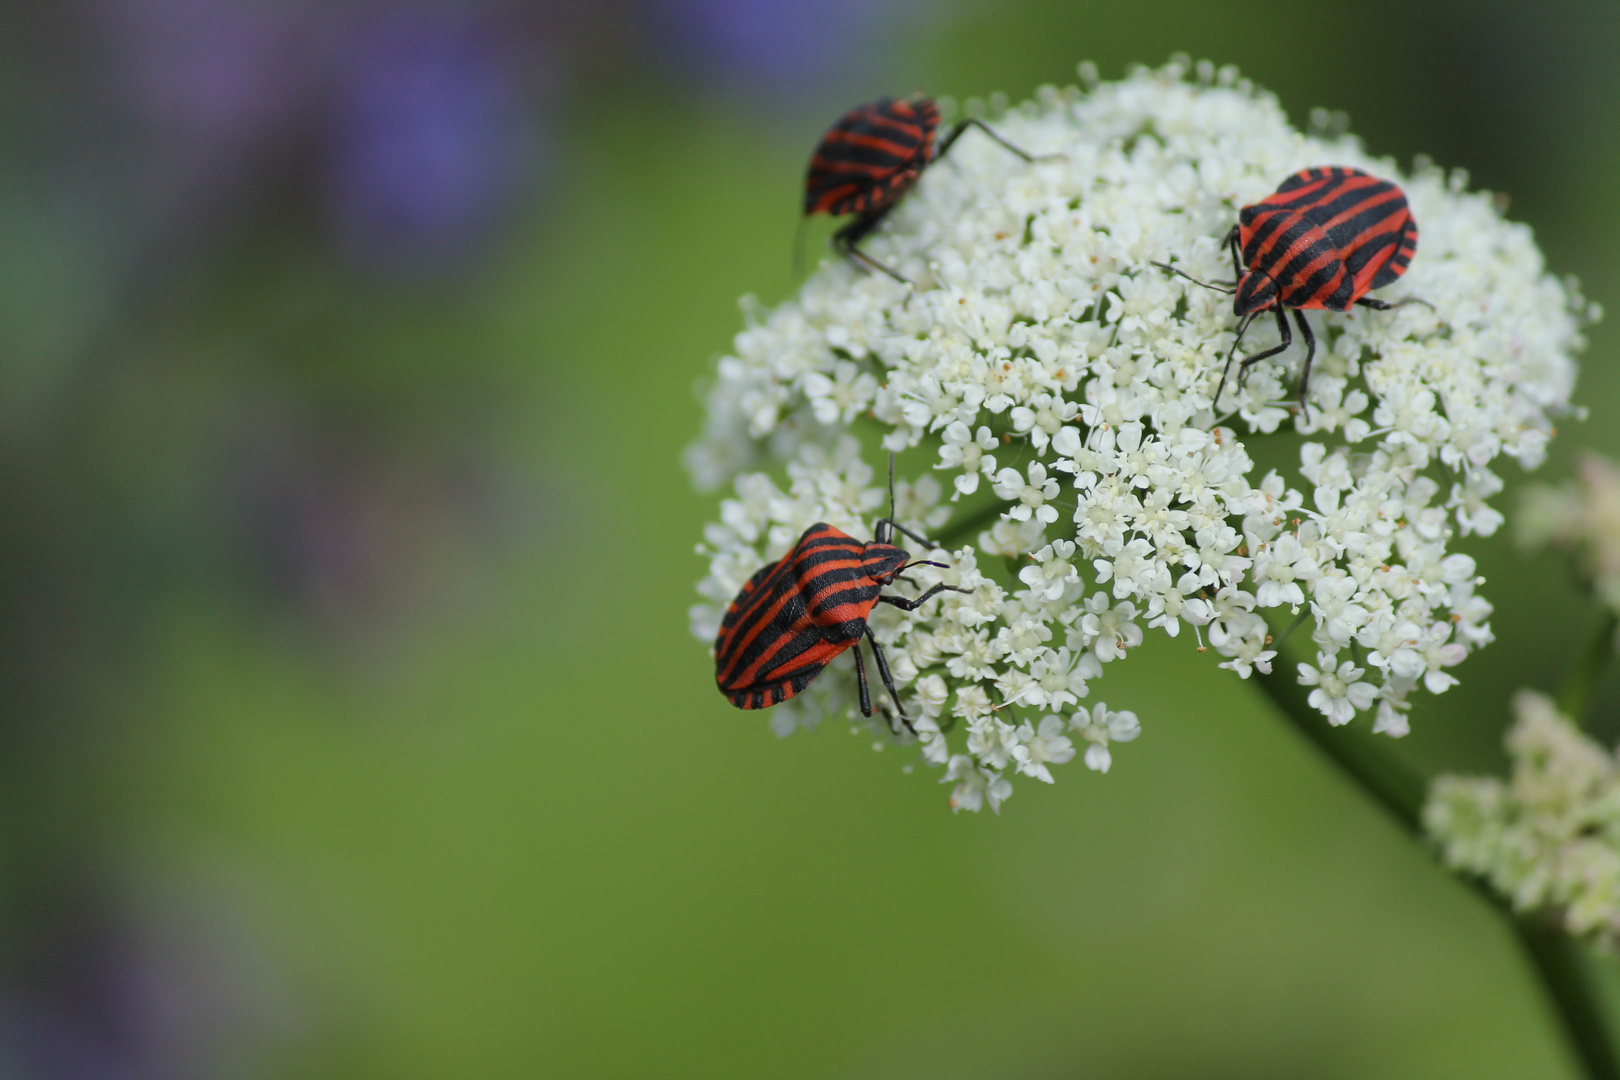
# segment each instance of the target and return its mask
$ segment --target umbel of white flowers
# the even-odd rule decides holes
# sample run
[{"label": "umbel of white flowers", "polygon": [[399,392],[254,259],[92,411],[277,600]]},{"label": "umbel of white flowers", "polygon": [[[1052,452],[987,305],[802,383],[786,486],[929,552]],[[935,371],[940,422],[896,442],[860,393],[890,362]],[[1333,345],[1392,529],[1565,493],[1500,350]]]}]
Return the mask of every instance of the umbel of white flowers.
[{"label": "umbel of white flowers", "polygon": [[1620,767],[1615,756],[1585,736],[1544,695],[1522,690],[1513,701],[1517,719],[1505,741],[1513,762],[1510,780],[1443,775],[1434,781],[1422,820],[1448,866],[1483,879],[1519,911],[1547,911],[1557,914],[1569,931],[1610,947],[1620,940]]},{"label": "umbel of white flowers", "polygon": [[[818,520],[866,540],[886,498],[871,464],[886,449],[900,454],[899,517],[917,531],[938,530],[995,498],[1010,508],[915,577],[967,586],[909,615],[880,605],[872,619],[919,735],[921,760],[945,770],[955,808],[1000,807],[1016,774],[1048,782],[1083,742],[1091,769],[1107,770],[1111,745],[1138,735],[1136,716],[1081,702],[1152,628],[1174,637],[1186,629],[1240,678],[1272,664],[1271,633],[1304,617],[1317,659],[1298,670],[1313,705],[1337,725],[1369,712],[1376,731],[1404,735],[1409,694],[1447,690],[1460,661],[1493,638],[1472,558],[1451,549],[1456,538],[1495,532],[1504,518],[1488,501],[1503,485],[1492,464],[1504,454],[1531,468],[1541,462],[1554,415],[1567,410],[1585,306],[1573,288],[1547,275],[1528,228],[1505,221],[1490,197],[1426,164],[1405,176],[1392,161],[1370,158],[1353,137],[1296,132],[1276,102],[1225,67],[1172,65],[1109,83],[1085,91],[1052,89],[994,119],[999,133],[1033,153],[1064,156],[1031,164],[972,134],[922,180],[866,247],[913,285],[830,260],[791,299],[769,312],[745,302],[748,323],[708,389],[706,430],[686,458],[699,487],[733,486],[698,550],[709,560],[691,628],[707,644],[738,587]],[[1236,324],[1229,299],[1153,267],[1168,260],[1207,280],[1231,275],[1220,241],[1243,206],[1264,197],[1294,170],[1323,163],[1355,166],[1403,185],[1422,233],[1410,271],[1381,297],[1419,296],[1433,306],[1312,316],[1320,342],[1307,413],[1291,410],[1292,373],[1264,363],[1212,401]],[[797,698],[766,714],[781,735],[853,707],[853,667],[846,657]],[[1306,438],[1295,465],[1259,474],[1246,442],[1289,425]],[[1276,334],[1258,325],[1247,345],[1264,349]]]},{"label": "umbel of white flowers", "polygon": [[1620,466],[1594,453],[1586,453],[1580,461],[1578,480],[1558,487],[1535,485],[1526,489],[1515,522],[1518,542],[1526,548],[1537,549],[1551,543],[1574,554],[1582,574],[1590,581],[1599,599],[1613,613],[1620,616]]}]

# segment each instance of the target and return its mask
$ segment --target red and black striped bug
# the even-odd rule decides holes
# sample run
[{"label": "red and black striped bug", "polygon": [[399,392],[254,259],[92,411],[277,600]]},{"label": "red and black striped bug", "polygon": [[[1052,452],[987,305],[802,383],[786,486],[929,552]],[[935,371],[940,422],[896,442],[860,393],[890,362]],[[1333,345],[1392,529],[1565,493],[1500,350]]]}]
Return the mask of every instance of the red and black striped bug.
[{"label": "red and black striped bug", "polygon": [[932,98],[919,94],[904,99],[885,98],[850,109],[824,134],[811,159],[805,183],[804,216],[825,213],[833,215],[856,214],[855,219],[835,232],[832,243],[849,259],[907,284],[907,279],[859,250],[857,245],[877,227],[928,166],[942,158],[967,128],[974,125],[1024,161],[1042,161],[1007,141],[980,120],[971,118],[958,122],[935,148],[939,111]]},{"label": "red and black striped bug", "polygon": [[844,650],[854,648],[861,713],[869,718],[874,713],[859,641],[868,638],[881,679],[903,722],[910,729],[883,652],[866,620],[875,604],[884,602],[909,612],[942,591],[971,592],[967,587],[936,584],[914,600],[880,593],[912,565],[945,566],[926,560],[911,561],[908,552],[888,542],[896,531],[930,548],[930,542],[894,520],[893,460],[890,464],[890,516],[876,522],[873,541],[864,544],[825,522],[811,525],[783,558],[760,569],[740,591],[725,613],[715,644],[716,680],[720,691],[739,709],[769,708],[799,694]]},{"label": "red and black striped bug", "polygon": [[1293,339],[1284,309],[1291,309],[1307,348],[1297,395],[1304,409],[1316,343],[1303,309],[1346,311],[1353,305],[1384,311],[1421,300],[1410,299],[1392,303],[1365,296],[1369,291],[1392,283],[1405,272],[1416,250],[1418,229],[1401,188],[1350,166],[1309,167],[1288,177],[1271,196],[1240,210],[1239,222],[1226,236],[1237,278],[1232,284],[1203,282],[1161,262],[1153,264],[1209,288],[1234,296],[1234,312],[1241,320],[1214,399],[1217,406],[1237,348],[1250,324],[1263,312],[1273,310],[1282,343],[1242,359],[1238,382],[1253,364],[1289,349]]}]

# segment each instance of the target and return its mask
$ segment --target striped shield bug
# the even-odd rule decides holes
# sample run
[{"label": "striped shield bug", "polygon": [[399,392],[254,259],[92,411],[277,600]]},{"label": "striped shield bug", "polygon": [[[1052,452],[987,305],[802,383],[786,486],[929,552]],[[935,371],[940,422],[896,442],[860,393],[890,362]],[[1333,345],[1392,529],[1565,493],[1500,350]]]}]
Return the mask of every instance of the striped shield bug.
[{"label": "striped shield bug", "polygon": [[918,93],[905,99],[886,98],[848,110],[823,136],[812,157],[805,181],[804,216],[825,213],[833,215],[855,214],[855,219],[834,233],[833,245],[851,260],[908,285],[900,274],[862,252],[857,245],[870,234],[930,165],[942,158],[968,127],[974,126],[1027,162],[1064,156],[1060,154],[1036,157],[1015,146],[977,118],[959,121],[935,147],[940,114],[934,100]]},{"label": "striped shield bug", "polygon": [[909,566],[946,566],[942,563],[910,559],[909,553],[890,542],[896,531],[931,549],[931,542],[897,522],[894,516],[893,457],[890,461],[890,515],[876,522],[873,542],[864,543],[825,523],[810,525],[786,556],[760,569],[742,588],[725,613],[714,647],[717,686],[733,705],[742,709],[768,708],[800,694],[842,651],[854,649],[861,713],[869,718],[874,713],[860,641],[868,639],[880,677],[907,729],[912,727],[902,708],[886,658],[867,621],[872,608],[880,602],[911,612],[942,591],[972,592],[966,587],[936,584],[915,599],[882,594]]},{"label": "striped shield bug", "polygon": [[1239,344],[1251,323],[1265,311],[1273,311],[1282,343],[1240,360],[1239,383],[1252,365],[1287,350],[1293,342],[1285,309],[1290,309],[1307,347],[1297,393],[1304,409],[1316,342],[1303,310],[1348,311],[1353,305],[1385,311],[1411,303],[1429,304],[1415,298],[1391,303],[1364,295],[1391,283],[1404,274],[1416,249],[1418,228],[1401,188],[1355,168],[1335,166],[1306,168],[1287,178],[1272,195],[1240,210],[1239,221],[1224,238],[1233,260],[1235,279],[1232,283],[1205,283],[1167,264],[1155,262],[1160,268],[1234,297],[1234,314],[1240,318],[1236,339],[1225,363],[1214,400],[1217,406]]}]

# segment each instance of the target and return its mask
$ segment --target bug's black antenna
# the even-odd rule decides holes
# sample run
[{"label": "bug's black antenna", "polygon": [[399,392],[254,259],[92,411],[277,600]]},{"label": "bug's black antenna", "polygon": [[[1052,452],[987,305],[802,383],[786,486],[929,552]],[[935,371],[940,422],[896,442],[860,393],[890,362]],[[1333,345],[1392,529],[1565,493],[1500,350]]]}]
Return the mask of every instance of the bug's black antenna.
[{"label": "bug's black antenna", "polygon": [[887,518],[879,519],[874,528],[874,541],[880,543],[891,543],[894,532],[898,532],[930,549],[934,547],[933,542],[897,522],[894,477],[894,454],[891,450],[889,457],[889,477],[890,513]]},{"label": "bug's black antenna", "polygon": [[[1234,342],[1223,367],[1222,372],[1212,404],[1213,408],[1218,409],[1218,401],[1224,389],[1224,384],[1227,379],[1233,360],[1244,336],[1251,323],[1255,320],[1260,312],[1253,312],[1241,318]],[[1242,380],[1242,369],[1240,369],[1240,384]]]},{"label": "bug's black antenna", "polygon": [[895,524],[895,519],[894,456],[892,450],[889,455],[888,472],[888,487],[890,502],[890,511],[888,516],[879,520],[874,527],[874,541],[878,543],[887,544],[891,542]]},{"label": "bug's black antenna", "polygon": [[1194,283],[1228,295],[1235,294],[1235,287],[1230,288],[1222,285],[1206,282],[1192,276],[1170,265],[1154,260],[1152,265],[1184,278]]}]

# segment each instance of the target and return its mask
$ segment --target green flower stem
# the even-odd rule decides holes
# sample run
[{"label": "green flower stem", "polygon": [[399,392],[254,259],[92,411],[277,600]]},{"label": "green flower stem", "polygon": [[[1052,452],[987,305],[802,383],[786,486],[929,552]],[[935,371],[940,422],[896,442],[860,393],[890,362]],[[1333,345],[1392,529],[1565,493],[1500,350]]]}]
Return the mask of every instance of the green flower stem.
[{"label": "green flower stem", "polygon": [[[1589,1080],[1620,1080],[1620,1061],[1606,1015],[1605,998],[1583,944],[1541,916],[1514,913],[1508,903],[1481,881],[1465,879],[1481,897],[1507,918],[1556,1011],[1562,1027]],[[1294,726],[1416,838],[1421,838],[1421,815],[1426,793],[1426,780],[1392,753],[1369,728],[1357,723],[1334,729],[1308,701],[1309,687],[1298,685],[1294,665],[1279,654],[1270,675],[1256,672],[1253,679]],[[1603,663],[1592,659],[1596,642],[1569,680],[1578,685],[1573,699],[1582,704]],[[1611,655],[1615,620],[1608,618],[1598,634],[1604,661]]]},{"label": "green flower stem", "polygon": [[[1606,1013],[1606,1000],[1584,945],[1555,924],[1538,915],[1517,913],[1482,880],[1461,879],[1507,919],[1554,1008],[1566,1036],[1588,1080],[1620,1080],[1620,1059]],[[1428,780],[1391,752],[1387,737],[1375,734],[1362,722],[1335,729],[1308,701],[1310,688],[1298,684],[1295,665],[1280,650],[1271,673],[1255,672],[1253,679],[1300,734],[1319,749],[1395,819],[1412,837],[1422,840],[1422,815]],[[1578,722],[1584,718],[1592,689],[1615,652],[1617,618],[1607,612],[1594,637],[1579,657],[1558,699],[1560,710]],[[998,499],[949,523],[935,536],[935,542],[946,547],[959,543],[993,523],[1013,503]],[[1298,623],[1275,635],[1280,647]]]},{"label": "green flower stem", "polygon": [[1554,1005],[1565,1032],[1589,1080],[1620,1080],[1620,1063],[1606,1013],[1606,1002],[1585,946],[1551,921],[1535,915],[1524,914],[1514,917],[1513,922],[1518,938]]},{"label": "green flower stem", "polygon": [[1362,722],[1336,728],[1324,716],[1307,702],[1311,688],[1298,684],[1295,666],[1279,654],[1269,675],[1256,671],[1253,678],[1296,729],[1340,767],[1411,834],[1421,833],[1421,813],[1426,793],[1426,780],[1378,743],[1388,738],[1375,734]]},{"label": "green flower stem", "polygon": [[1614,612],[1606,609],[1598,629],[1568,675],[1557,699],[1558,710],[1578,725],[1584,727],[1592,690],[1615,653],[1615,638],[1618,620]]}]

